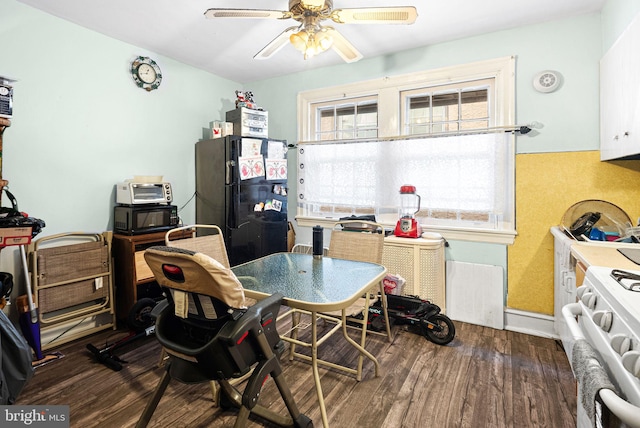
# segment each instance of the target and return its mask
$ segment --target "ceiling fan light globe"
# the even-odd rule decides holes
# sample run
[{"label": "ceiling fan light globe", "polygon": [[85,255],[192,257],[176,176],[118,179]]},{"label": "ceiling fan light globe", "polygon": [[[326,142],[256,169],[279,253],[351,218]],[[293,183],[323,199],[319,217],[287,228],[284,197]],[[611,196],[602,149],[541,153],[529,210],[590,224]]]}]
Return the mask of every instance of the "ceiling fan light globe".
[{"label": "ceiling fan light globe", "polygon": [[314,46],[307,46],[307,47],[304,52],[304,58],[305,60],[313,57],[318,53],[316,47]]},{"label": "ceiling fan light globe", "polygon": [[319,53],[317,42],[314,34],[313,33],[309,33],[309,35],[306,46],[305,51],[305,59],[310,58],[314,56],[318,53]]},{"label": "ceiling fan light globe", "polygon": [[289,39],[291,44],[298,50],[304,52],[306,49],[309,38],[309,34],[303,30],[296,33],[291,34]]},{"label": "ceiling fan light globe", "polygon": [[322,52],[326,51],[328,49],[333,45],[333,39],[330,35],[325,32],[319,32],[321,33],[317,33],[316,40],[318,48]]}]

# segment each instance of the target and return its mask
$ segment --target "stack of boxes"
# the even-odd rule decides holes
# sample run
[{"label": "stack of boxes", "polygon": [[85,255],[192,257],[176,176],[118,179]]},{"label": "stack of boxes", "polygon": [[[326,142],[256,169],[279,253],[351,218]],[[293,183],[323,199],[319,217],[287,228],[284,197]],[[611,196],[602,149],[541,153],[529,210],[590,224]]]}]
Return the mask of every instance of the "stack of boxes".
[{"label": "stack of boxes", "polygon": [[226,112],[226,121],[233,124],[233,134],[241,136],[263,138],[268,138],[268,111],[255,110],[244,107],[240,107],[233,110]]},{"label": "stack of boxes", "polygon": [[260,110],[255,110],[244,107],[239,107],[226,113],[226,122],[214,121],[210,123],[212,138],[219,138],[232,135],[247,137],[268,138],[268,112]]}]

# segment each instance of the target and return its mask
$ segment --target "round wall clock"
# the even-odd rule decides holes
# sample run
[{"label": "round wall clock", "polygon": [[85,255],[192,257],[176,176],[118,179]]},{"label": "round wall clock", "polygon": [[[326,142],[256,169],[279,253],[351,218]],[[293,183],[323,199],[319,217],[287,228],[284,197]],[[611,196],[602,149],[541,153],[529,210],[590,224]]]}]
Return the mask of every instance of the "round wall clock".
[{"label": "round wall clock", "polygon": [[158,88],[162,80],[162,76],[161,71],[156,62],[148,57],[138,56],[131,64],[131,72],[133,79],[137,86],[146,90],[150,91]]}]

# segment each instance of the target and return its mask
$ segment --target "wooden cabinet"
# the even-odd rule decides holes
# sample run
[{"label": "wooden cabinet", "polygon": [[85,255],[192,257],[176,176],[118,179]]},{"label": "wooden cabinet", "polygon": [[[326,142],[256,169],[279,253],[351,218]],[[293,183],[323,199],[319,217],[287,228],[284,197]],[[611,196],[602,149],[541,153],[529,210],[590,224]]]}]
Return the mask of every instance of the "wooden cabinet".
[{"label": "wooden cabinet", "polygon": [[586,276],[586,272],[588,268],[585,263],[578,261],[576,261],[575,268],[575,286],[577,287],[581,286],[584,282],[585,276]]},{"label": "wooden cabinet", "polygon": [[625,158],[640,158],[640,74],[637,70],[640,66],[640,52],[637,48],[637,42],[640,38],[640,13],[604,56],[600,63],[600,124],[601,160],[607,160]]},{"label": "wooden cabinet", "polygon": [[[165,232],[158,232],[133,236],[118,234],[113,234],[112,253],[114,259],[116,292],[116,311],[118,320],[127,320],[130,310],[140,298],[148,297],[156,299],[161,297],[161,291],[144,259],[144,251],[151,246],[165,245]],[[177,238],[182,238],[183,234],[177,234]],[[184,236],[192,236],[187,231]]]}]

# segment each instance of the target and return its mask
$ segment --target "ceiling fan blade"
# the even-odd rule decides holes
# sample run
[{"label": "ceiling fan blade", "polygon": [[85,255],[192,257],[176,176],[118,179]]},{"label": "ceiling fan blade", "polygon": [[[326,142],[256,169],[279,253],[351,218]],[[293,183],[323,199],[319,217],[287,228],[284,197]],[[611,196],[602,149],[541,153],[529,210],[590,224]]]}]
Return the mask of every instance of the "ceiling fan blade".
[{"label": "ceiling fan blade", "polygon": [[327,33],[331,36],[333,40],[332,49],[336,51],[345,62],[350,63],[360,60],[363,56],[352,44],[337,31],[331,27],[325,27]]},{"label": "ceiling fan blade", "polygon": [[264,18],[269,19],[273,18],[278,19],[285,19],[290,17],[290,12],[271,10],[243,9],[225,9],[213,8],[205,11],[204,16],[209,19],[216,18]]},{"label": "ceiling fan blade", "polygon": [[337,9],[332,12],[330,16],[334,22],[341,23],[370,24],[375,23],[400,24],[413,24],[417,17],[417,11],[415,7],[410,6],[404,7],[392,7],[370,8]]},{"label": "ceiling fan blade", "polygon": [[301,0],[301,2],[304,7],[312,9],[313,8],[321,8],[325,5],[325,0]]},{"label": "ceiling fan blade", "polygon": [[299,28],[294,26],[286,29],[279,35],[254,56],[254,59],[268,59],[284,47],[289,41],[289,36]]}]

